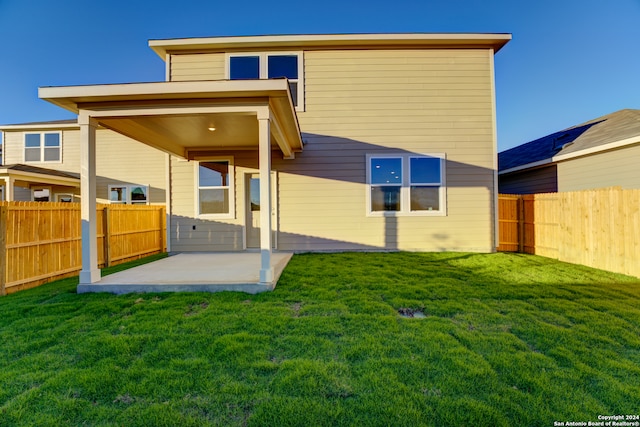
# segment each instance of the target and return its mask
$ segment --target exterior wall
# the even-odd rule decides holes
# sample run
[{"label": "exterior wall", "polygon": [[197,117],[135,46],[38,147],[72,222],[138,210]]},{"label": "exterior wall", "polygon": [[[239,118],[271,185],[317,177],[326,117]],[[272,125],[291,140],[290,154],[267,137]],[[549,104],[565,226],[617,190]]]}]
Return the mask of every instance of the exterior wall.
[{"label": "exterior wall", "polygon": [[211,54],[199,54],[177,55],[171,55],[170,70],[170,81],[207,80],[220,80],[225,78],[225,55],[222,53],[213,53]]},{"label": "exterior wall", "polygon": [[640,169],[637,162],[640,157],[640,144],[630,147],[612,151],[594,154],[589,156],[567,160],[558,163],[558,191],[573,191],[616,186],[620,186],[624,189],[640,189]]},{"label": "exterior wall", "polygon": [[[149,200],[151,204],[162,204],[166,202],[165,196],[166,178],[166,165],[165,154],[157,150],[107,129],[98,129],[97,134],[96,184],[98,203],[108,203],[108,185],[133,184],[149,186]],[[80,133],[78,129],[62,130],[62,162],[29,162],[25,164],[49,169],[79,174],[80,170]],[[24,163],[24,131],[7,131],[5,135],[5,164]],[[72,193],[79,196],[80,188],[64,187],[55,187],[51,194],[60,193]],[[26,188],[15,192],[15,200],[30,200],[30,192]],[[33,184],[18,184],[27,187]]]},{"label": "exterior wall", "polygon": [[[278,250],[419,250],[430,251],[451,250],[493,252],[494,163],[495,159],[492,87],[492,53],[488,50],[390,50],[308,51],[304,52],[305,74],[305,112],[297,112],[306,148],[292,160],[283,160],[281,153],[274,152],[272,168],[278,172]],[[412,216],[376,217],[367,215],[366,154],[446,153],[447,216]],[[240,187],[243,172],[257,166],[257,152],[236,152],[234,158],[236,169],[236,216],[233,220],[203,221],[193,219],[195,207],[195,168],[190,162],[172,161],[172,215],[171,234],[173,250],[239,250],[243,249],[244,195]],[[221,59],[222,67],[190,65],[190,70],[210,70],[191,74],[196,79],[216,79],[224,77],[224,54],[201,56],[218,64]],[[178,62],[173,61],[173,68],[177,71]]]},{"label": "exterior wall", "polygon": [[557,166],[554,164],[533,170],[527,170],[503,175],[499,175],[499,193],[506,194],[527,194],[558,192],[558,177]]}]

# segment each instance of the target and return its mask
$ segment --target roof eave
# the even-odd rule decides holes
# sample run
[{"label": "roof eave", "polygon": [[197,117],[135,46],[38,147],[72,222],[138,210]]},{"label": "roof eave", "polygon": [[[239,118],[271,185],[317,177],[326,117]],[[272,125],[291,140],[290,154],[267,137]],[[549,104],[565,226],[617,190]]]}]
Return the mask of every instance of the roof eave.
[{"label": "roof eave", "polygon": [[522,165],[499,171],[498,174],[501,175],[512,173],[543,166],[553,163],[553,158],[549,158],[542,160],[538,161],[529,163]]},{"label": "roof eave", "polygon": [[512,39],[512,35],[508,33],[390,33],[385,34],[339,34],[317,35],[284,35],[186,38],[155,40],[149,40],[149,45],[164,61],[167,53],[176,53],[194,51],[217,51],[259,49],[290,48],[332,48],[403,47],[425,47],[442,48],[446,47],[469,48],[491,48],[496,52]]}]

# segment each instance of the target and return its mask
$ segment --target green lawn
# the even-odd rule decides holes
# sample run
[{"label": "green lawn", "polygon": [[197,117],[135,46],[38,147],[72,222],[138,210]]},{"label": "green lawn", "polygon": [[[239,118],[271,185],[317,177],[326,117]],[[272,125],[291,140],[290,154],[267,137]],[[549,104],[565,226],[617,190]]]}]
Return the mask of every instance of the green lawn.
[{"label": "green lawn", "polygon": [[[0,298],[0,426],[77,426],[81,425],[172,426],[289,426],[419,426],[552,426],[555,421],[598,421],[598,415],[635,414],[640,413],[640,280],[534,256],[514,254],[416,253],[347,253],[295,255],[274,292],[255,296],[237,293],[203,294],[138,294],[134,295],[75,294],[76,279],[69,279]],[[425,318],[404,318],[399,312],[421,311]]]}]

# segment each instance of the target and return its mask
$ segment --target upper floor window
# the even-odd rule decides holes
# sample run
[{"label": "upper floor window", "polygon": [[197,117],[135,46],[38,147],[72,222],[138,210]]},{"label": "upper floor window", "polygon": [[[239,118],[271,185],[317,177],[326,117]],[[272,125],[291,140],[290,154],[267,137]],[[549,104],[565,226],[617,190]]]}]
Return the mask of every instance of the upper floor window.
[{"label": "upper floor window", "polygon": [[283,53],[262,53],[228,54],[228,77],[230,80],[251,79],[264,79],[287,78],[293,102],[297,110],[302,111],[304,107],[303,56],[302,52],[287,52]]},{"label": "upper floor window", "polygon": [[368,213],[374,215],[414,214],[445,215],[445,190],[444,155],[440,154],[423,155],[415,154],[367,155]]},{"label": "upper floor window", "polygon": [[61,132],[32,132],[24,134],[24,162],[61,162],[61,155],[62,143]]}]

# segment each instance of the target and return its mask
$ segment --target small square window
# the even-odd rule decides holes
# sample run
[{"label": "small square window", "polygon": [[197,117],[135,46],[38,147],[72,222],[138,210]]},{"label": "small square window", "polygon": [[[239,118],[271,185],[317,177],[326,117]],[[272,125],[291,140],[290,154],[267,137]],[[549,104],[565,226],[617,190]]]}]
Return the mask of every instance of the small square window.
[{"label": "small square window", "polygon": [[298,79],[298,55],[270,55],[268,58],[268,79],[277,78]]},{"label": "small square window", "polygon": [[46,188],[42,188],[38,189],[34,189],[33,192],[33,200],[37,202],[48,202],[51,200],[50,197],[50,189]]},{"label": "small square window", "polygon": [[61,132],[36,132],[34,133],[24,133],[24,158],[25,162],[61,162]]},{"label": "small square window", "polygon": [[147,193],[148,187],[144,186],[129,186],[131,204],[147,204],[148,200],[147,197]]},{"label": "small square window", "polygon": [[230,72],[229,77],[231,80],[244,79],[260,79],[260,60],[259,56],[235,56],[230,58]]}]

